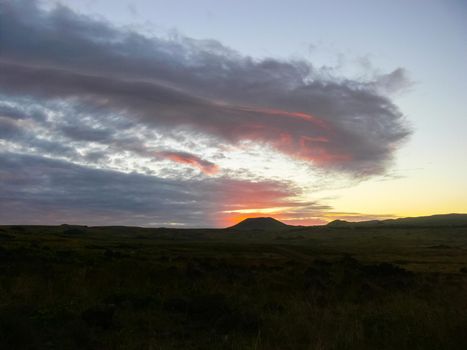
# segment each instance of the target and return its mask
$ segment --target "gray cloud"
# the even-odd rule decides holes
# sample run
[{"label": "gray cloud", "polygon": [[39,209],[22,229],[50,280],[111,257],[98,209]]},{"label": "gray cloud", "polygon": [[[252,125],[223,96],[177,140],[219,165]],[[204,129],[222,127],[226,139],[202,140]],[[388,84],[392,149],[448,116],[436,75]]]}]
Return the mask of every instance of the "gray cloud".
[{"label": "gray cloud", "polygon": [[77,14],[60,5],[50,12],[42,11],[34,1],[3,1],[1,15],[1,31],[10,35],[2,37],[2,48],[0,89],[11,96],[27,95],[46,100],[64,98],[77,103],[79,110],[89,108],[106,113],[122,113],[128,118],[160,130],[183,128],[214,137],[221,142],[232,143],[245,140],[268,144],[283,153],[305,160],[318,167],[346,172],[358,177],[384,172],[396,148],[409,134],[402,114],[384,93],[397,87],[403,77],[400,69],[374,82],[362,82],[333,78],[324,78],[306,61],[280,61],[272,58],[257,60],[240,54],[213,40],[195,40],[183,37],[173,40],[144,36],[134,32],[116,28],[105,22]]},{"label": "gray cloud", "polygon": [[[0,144],[4,145],[0,154],[0,223],[62,223],[138,225],[156,226],[180,223],[190,226],[222,226],[226,211],[280,207],[290,208],[280,216],[308,217],[331,209],[319,203],[301,201],[302,189],[287,181],[267,181],[252,173],[249,181],[236,179],[236,175],[248,173],[244,168],[223,170],[216,164],[233,148],[242,146],[243,141],[263,146],[304,162],[314,169],[343,173],[359,179],[385,172],[396,149],[411,134],[402,114],[389,96],[407,85],[406,72],[402,69],[376,76],[372,81],[355,81],[329,76],[306,61],[286,61],[269,58],[259,60],[243,55],[212,40],[196,40],[181,36],[176,38],[146,37],[134,31],[115,27],[105,21],[78,14],[60,5],[50,12],[42,10],[35,0],[0,0]],[[170,166],[157,172],[153,162]],[[173,162],[190,166],[185,171],[173,166]],[[202,145],[211,147],[209,152],[203,152]],[[117,168],[127,173],[110,170]]]},{"label": "gray cloud", "polygon": [[317,208],[323,208],[315,203],[303,203],[293,199],[300,191],[288,182],[265,181],[261,182],[236,180],[222,177],[186,180],[165,179],[133,173],[127,174],[120,172],[90,168],[48,158],[14,153],[0,153],[0,221],[4,224],[37,224],[42,223],[59,224],[64,222],[97,225],[136,225],[157,226],[181,223],[191,226],[223,226],[225,217],[224,210],[240,209],[254,205],[257,209],[271,206],[283,206]]},{"label": "gray cloud", "polygon": [[387,74],[381,74],[376,77],[374,82],[372,83],[374,88],[382,93],[391,94],[397,93],[405,90],[412,86],[413,82],[408,78],[407,73],[404,68],[399,68]]},{"label": "gray cloud", "polygon": [[4,117],[0,117],[0,139],[4,138],[4,139],[12,137],[14,137],[22,132],[21,128],[17,126],[17,124],[12,120]]},{"label": "gray cloud", "polygon": [[46,117],[43,112],[32,108],[21,108],[16,106],[0,105],[0,140],[12,141],[20,145],[28,148],[37,150],[41,153],[49,153],[60,156],[76,157],[76,153],[74,149],[59,140],[51,140],[38,137],[35,128],[38,124],[33,122],[41,124],[45,122]]}]

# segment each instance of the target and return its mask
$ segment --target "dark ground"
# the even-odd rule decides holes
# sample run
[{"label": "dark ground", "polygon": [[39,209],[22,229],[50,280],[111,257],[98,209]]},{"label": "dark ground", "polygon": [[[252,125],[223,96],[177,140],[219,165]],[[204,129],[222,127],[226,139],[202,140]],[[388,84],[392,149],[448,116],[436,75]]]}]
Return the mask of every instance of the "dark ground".
[{"label": "dark ground", "polygon": [[116,227],[112,228],[0,226],[0,349],[7,349],[372,349],[467,349],[467,227],[421,228],[296,228],[284,232],[144,229]]}]

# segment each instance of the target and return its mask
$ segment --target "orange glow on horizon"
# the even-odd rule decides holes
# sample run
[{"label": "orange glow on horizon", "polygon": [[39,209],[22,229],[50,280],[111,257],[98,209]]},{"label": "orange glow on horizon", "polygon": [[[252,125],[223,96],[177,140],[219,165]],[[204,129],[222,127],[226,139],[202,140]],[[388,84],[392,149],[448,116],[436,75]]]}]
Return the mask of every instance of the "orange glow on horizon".
[{"label": "orange glow on horizon", "polygon": [[268,214],[263,212],[255,212],[251,213],[234,213],[237,215],[229,215],[221,219],[220,226],[224,227],[228,227],[233,226],[248,218],[271,217],[284,223],[289,225],[306,226],[320,225],[325,224],[328,222],[322,218],[316,217],[302,218],[298,218],[288,215],[284,213],[277,212]]}]

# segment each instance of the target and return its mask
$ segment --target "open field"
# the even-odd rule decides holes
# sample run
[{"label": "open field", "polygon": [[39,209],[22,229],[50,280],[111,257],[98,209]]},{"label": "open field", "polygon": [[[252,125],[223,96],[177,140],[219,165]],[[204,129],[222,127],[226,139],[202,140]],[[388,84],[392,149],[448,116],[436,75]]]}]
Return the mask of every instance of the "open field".
[{"label": "open field", "polygon": [[328,227],[296,228],[281,232],[210,230],[180,230],[113,227],[92,228],[68,226],[51,227],[0,226],[0,348],[8,349],[314,349],[467,349],[467,227],[419,228],[332,228]]}]

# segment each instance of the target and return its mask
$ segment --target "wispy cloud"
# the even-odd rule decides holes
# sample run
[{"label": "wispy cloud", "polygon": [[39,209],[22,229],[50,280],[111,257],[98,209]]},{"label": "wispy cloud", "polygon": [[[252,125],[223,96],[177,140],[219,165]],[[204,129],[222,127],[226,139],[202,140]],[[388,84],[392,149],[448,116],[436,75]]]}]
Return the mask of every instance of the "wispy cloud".
[{"label": "wispy cloud", "polygon": [[215,164],[211,162],[202,159],[196,155],[185,152],[167,151],[158,151],[160,152],[155,152],[155,156],[170,160],[178,163],[185,164],[192,166],[197,168],[207,175],[211,175],[215,174],[219,172],[219,167]]}]

